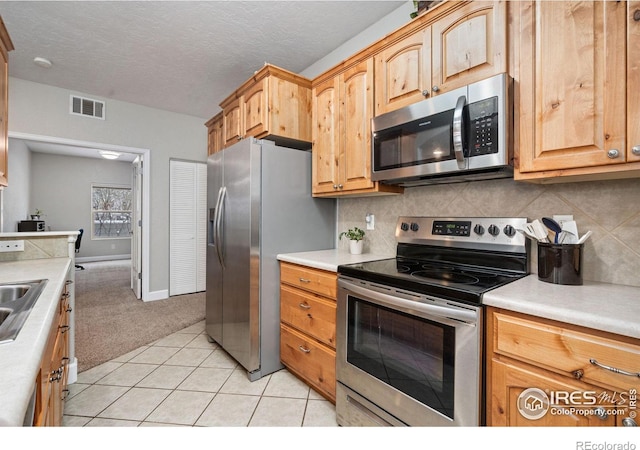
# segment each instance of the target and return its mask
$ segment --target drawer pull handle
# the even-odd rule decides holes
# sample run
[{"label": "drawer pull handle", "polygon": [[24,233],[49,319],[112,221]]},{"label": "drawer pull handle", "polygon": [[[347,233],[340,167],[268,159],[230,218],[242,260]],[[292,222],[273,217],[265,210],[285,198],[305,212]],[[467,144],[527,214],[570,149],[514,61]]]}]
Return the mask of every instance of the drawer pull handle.
[{"label": "drawer pull handle", "polygon": [[594,413],[600,420],[607,420],[609,416],[604,407],[600,406],[595,408]]},{"label": "drawer pull handle", "polygon": [[311,306],[305,303],[300,303],[299,306],[301,308],[307,310],[311,309]]},{"label": "drawer pull handle", "polygon": [[311,280],[300,277],[299,280],[300,282],[305,283],[310,283],[311,281]]},{"label": "drawer pull handle", "polygon": [[299,347],[300,351],[304,352],[305,353],[310,353],[311,350],[301,345]]},{"label": "drawer pull handle", "polygon": [[592,364],[609,371],[620,374],[629,376],[640,377],[640,372],[630,372],[620,369],[613,367],[607,366],[600,363],[596,360],[595,359],[591,359],[588,361]]}]

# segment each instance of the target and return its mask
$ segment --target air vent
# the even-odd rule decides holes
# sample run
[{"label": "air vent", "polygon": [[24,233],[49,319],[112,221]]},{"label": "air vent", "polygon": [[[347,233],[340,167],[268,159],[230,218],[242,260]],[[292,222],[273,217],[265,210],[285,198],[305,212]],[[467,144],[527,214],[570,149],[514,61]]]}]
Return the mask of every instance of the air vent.
[{"label": "air vent", "polygon": [[80,97],[71,95],[71,114],[79,115],[96,118],[104,120],[105,107],[105,103],[103,102],[87,98]]}]

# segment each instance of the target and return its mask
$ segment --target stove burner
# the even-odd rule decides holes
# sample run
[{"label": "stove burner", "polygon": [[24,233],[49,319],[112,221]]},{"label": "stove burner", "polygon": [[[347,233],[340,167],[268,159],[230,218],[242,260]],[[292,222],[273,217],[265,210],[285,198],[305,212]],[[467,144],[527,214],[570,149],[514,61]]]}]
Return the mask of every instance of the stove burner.
[{"label": "stove burner", "polygon": [[410,272],[410,268],[407,266],[401,265],[397,265],[397,272],[400,273],[406,273]]},{"label": "stove burner", "polygon": [[418,271],[411,273],[412,276],[420,278],[427,278],[436,280],[441,281],[464,284],[475,284],[480,280],[473,276],[461,273],[445,271],[435,269],[433,270],[424,270]]}]

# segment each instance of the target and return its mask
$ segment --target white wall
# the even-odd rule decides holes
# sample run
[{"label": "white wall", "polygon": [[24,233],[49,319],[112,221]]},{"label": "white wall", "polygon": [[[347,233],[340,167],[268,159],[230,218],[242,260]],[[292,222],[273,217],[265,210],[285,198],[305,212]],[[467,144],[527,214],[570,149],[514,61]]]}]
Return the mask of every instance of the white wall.
[{"label": "white wall", "polygon": [[21,220],[29,219],[29,214],[35,212],[30,207],[29,200],[31,192],[30,174],[31,170],[31,153],[27,148],[25,143],[19,140],[9,139],[9,185],[4,188],[3,197],[3,226],[1,232],[17,232],[17,223]]},{"label": "white wall", "polygon": [[[131,187],[132,171],[132,164],[128,162],[89,158],[33,153],[32,160],[30,205],[32,210],[36,208],[43,210],[47,231],[62,231],[84,229],[80,250],[76,257],[81,258],[88,258],[122,256],[130,257],[131,245],[130,233],[119,239],[91,239],[91,187],[93,183]],[[68,177],[60,178],[58,173],[70,173]],[[9,190],[13,187],[9,185]]]},{"label": "white wall", "polygon": [[[151,292],[168,290],[169,228],[169,161],[171,157],[205,162],[207,155],[207,132],[202,118],[173,113],[40,84],[10,77],[9,84],[9,131],[12,132],[139,148],[150,150],[150,162],[145,169],[151,177],[150,207],[150,272],[149,288]],[[69,114],[69,97],[72,93],[106,102],[106,120],[98,120]],[[73,177],[73,168],[69,168],[69,173],[59,173],[60,178]],[[9,176],[12,177],[10,153],[9,158]],[[20,181],[12,178],[11,184]],[[47,205],[37,207],[47,210]]]}]

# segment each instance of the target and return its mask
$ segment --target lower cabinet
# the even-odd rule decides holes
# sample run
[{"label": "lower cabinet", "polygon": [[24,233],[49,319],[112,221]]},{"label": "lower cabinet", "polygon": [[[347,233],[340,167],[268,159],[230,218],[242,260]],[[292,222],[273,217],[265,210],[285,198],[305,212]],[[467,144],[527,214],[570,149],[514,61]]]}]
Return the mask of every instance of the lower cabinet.
[{"label": "lower cabinet", "polygon": [[633,426],[637,424],[638,373],[640,373],[640,340],[504,310],[487,307],[487,385],[487,426]]},{"label": "lower cabinet", "polygon": [[36,381],[36,398],[34,420],[34,426],[60,426],[62,421],[64,402],[68,393],[67,386],[69,356],[68,358],[69,345],[68,338],[70,305],[67,287],[66,284],[58,305],[57,312],[50,330],[45,352],[41,361],[41,366]]},{"label": "lower cabinet", "polygon": [[280,350],[281,360],[288,370],[300,378],[327,399],[335,403],[336,389],[336,378],[335,369],[336,355],[335,348],[336,318],[337,274],[330,272],[293,264],[281,262],[280,304],[281,333]]}]

